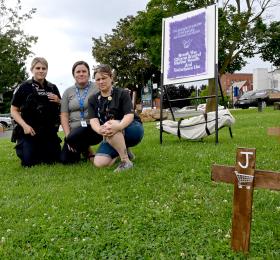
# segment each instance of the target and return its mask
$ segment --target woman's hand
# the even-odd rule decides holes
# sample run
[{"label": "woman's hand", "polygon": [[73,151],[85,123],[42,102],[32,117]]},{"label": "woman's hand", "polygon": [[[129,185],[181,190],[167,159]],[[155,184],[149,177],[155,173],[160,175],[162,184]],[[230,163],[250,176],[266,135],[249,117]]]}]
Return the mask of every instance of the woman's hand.
[{"label": "woman's hand", "polygon": [[100,125],[99,127],[98,134],[103,135],[101,136],[107,137],[108,135],[108,130],[106,126],[104,125]]},{"label": "woman's hand", "polygon": [[50,92],[48,92],[48,98],[50,102],[54,102],[60,104],[60,99],[57,95]]},{"label": "woman's hand", "polygon": [[103,125],[106,138],[107,137],[109,137],[114,135],[118,132],[122,130],[121,128],[120,121],[116,120],[110,120],[108,121]]},{"label": "woman's hand", "polygon": [[34,129],[24,121],[22,117],[21,118],[20,108],[15,106],[11,105],[11,115],[16,122],[23,128],[24,132],[24,134],[34,136],[36,133]]},{"label": "woman's hand", "polygon": [[68,135],[69,134],[65,135],[64,141],[67,146],[68,150],[72,152],[77,152],[76,149],[71,146],[70,145],[67,141],[67,137]]},{"label": "woman's hand", "polygon": [[23,128],[24,132],[24,134],[28,135],[29,133],[32,137],[33,136],[37,133],[35,131],[30,125],[26,124],[25,124]]}]

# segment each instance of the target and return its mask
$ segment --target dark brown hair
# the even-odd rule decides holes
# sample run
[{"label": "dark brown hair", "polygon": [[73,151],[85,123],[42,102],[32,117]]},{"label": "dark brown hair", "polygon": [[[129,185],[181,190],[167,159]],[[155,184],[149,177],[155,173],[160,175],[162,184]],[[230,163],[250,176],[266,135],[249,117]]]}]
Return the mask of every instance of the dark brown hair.
[{"label": "dark brown hair", "polygon": [[72,67],[72,73],[73,77],[74,75],[75,70],[78,65],[84,65],[87,69],[90,76],[90,69],[88,63],[84,61],[78,61],[74,63]]},{"label": "dark brown hair", "polygon": [[108,74],[111,78],[112,74],[112,70],[110,66],[106,64],[99,64],[101,65],[97,65],[94,69],[94,73],[93,77],[95,77],[96,73],[103,73]]}]

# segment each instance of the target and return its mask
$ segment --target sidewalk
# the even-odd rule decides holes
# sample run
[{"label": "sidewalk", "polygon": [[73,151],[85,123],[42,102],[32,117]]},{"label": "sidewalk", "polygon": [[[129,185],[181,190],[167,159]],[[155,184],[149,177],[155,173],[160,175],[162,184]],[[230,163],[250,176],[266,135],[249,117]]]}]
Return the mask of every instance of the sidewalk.
[{"label": "sidewalk", "polygon": [[0,131],[0,138],[11,138],[12,130],[13,129],[8,129],[10,130]]}]

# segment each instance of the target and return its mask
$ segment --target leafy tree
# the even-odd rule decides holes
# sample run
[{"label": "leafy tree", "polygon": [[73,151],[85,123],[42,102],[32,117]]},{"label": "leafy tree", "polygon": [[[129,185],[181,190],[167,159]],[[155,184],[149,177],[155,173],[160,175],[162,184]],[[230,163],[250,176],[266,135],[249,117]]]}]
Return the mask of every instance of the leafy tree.
[{"label": "leafy tree", "polygon": [[[209,95],[209,87],[206,85],[202,85],[199,91],[199,97],[201,97],[202,98],[193,101],[192,104],[198,105],[199,104],[207,103],[209,99],[205,98]],[[219,105],[226,107],[230,106],[229,105],[229,103],[230,97],[226,95],[219,99]],[[195,91],[192,95],[193,98],[195,95]]]},{"label": "leafy tree", "polygon": [[[188,106],[191,104],[191,100],[186,99],[186,98],[194,96],[194,94],[196,91],[195,87],[194,86],[190,86],[186,87],[186,86],[182,84],[180,85],[169,85],[167,89],[167,93],[169,98],[169,100],[174,100],[171,102],[171,106],[174,107],[182,108],[183,107]],[[164,99],[164,104],[163,104],[165,108],[168,108],[167,97],[165,92],[163,99]]]},{"label": "leafy tree", "polygon": [[37,37],[26,35],[22,29],[22,25],[26,20],[31,19],[33,14],[35,13],[36,9],[32,9],[27,13],[22,14],[21,11],[22,7],[21,0],[17,0],[15,7],[7,7],[6,0],[0,0],[0,69],[0,92],[4,93],[9,90],[16,83],[26,78],[27,74],[26,75],[25,61],[27,57],[32,53],[30,49],[33,43],[36,43]]},{"label": "leafy tree", "polygon": [[140,95],[141,86],[144,86],[147,81],[153,77],[151,76],[156,74],[155,68],[148,59],[146,54],[143,49],[136,46],[131,34],[131,24],[135,18],[132,15],[118,21],[116,28],[112,30],[112,34],[107,34],[102,38],[93,38],[92,56],[93,55],[97,62],[109,64],[112,68],[116,70],[116,77],[117,85],[121,87],[127,87],[135,90],[135,86],[139,86],[138,91]]},{"label": "leafy tree", "polygon": [[[263,17],[264,12],[275,5],[277,1],[271,0],[261,0],[257,1],[251,0],[244,1],[236,0],[234,1],[226,1],[221,9],[219,9],[219,14],[218,18],[219,24],[218,59],[219,75],[223,74],[227,72],[233,73],[234,71],[238,71],[242,69],[242,67],[246,65],[246,58],[250,58],[261,51],[259,43],[263,35],[265,28]],[[207,100],[207,106],[206,110],[207,112],[215,110],[216,102],[214,98]],[[209,90],[208,94],[211,95],[215,94],[215,85],[214,80],[209,80]]]},{"label": "leafy tree", "polygon": [[[262,17],[264,12],[273,6],[277,2],[273,0],[261,0],[257,1],[251,0],[244,1],[238,0],[232,1],[228,0],[223,2],[223,6],[219,10],[218,17],[219,21],[218,25],[219,29],[218,61],[219,75],[228,72],[233,72],[242,68],[246,63],[246,59],[252,57],[260,51],[258,43],[264,32],[265,27]],[[212,4],[217,1],[204,1],[194,0],[190,1],[172,0],[151,0],[147,6],[146,11],[139,13],[134,23],[134,33],[137,45],[147,50],[148,57],[155,66],[160,67],[162,27],[162,19],[174,15],[193,10]],[[216,101],[212,98],[207,100],[207,112],[215,110],[215,105]],[[215,95],[215,87],[214,80],[210,79],[209,86],[208,95]],[[272,49],[267,47],[266,50]]]},{"label": "leafy tree", "polygon": [[[241,70],[242,67],[246,65],[246,59],[252,57],[258,53],[263,53],[271,51],[277,55],[274,46],[277,42],[270,41],[273,32],[265,34],[266,26],[263,19],[264,12],[276,4],[276,0],[257,0],[259,1],[249,0],[243,1],[239,0],[231,1],[223,1],[223,6],[219,8],[218,18],[219,20],[219,40],[218,61],[219,74]],[[189,1],[179,0],[150,0],[145,11],[139,12],[137,16],[129,21],[129,29],[126,35],[134,48],[142,54],[145,59],[145,64],[149,63],[155,67],[159,72],[161,65],[162,19],[168,17],[204,7],[215,3],[217,1],[205,0],[193,0]],[[213,80],[209,80],[208,96],[215,94],[215,85]],[[100,38],[99,44],[105,49],[109,47],[108,42],[113,40],[107,35],[104,42]],[[209,99],[211,104],[207,105],[207,111],[211,111],[215,109],[215,99]],[[100,52],[101,56],[113,57],[111,52]],[[114,60],[118,63],[121,56],[118,54]],[[266,35],[266,41],[259,39],[263,39]],[[117,29],[121,29],[120,24]]]},{"label": "leafy tree", "polygon": [[244,1],[237,0],[233,3],[227,0],[223,7],[219,9],[219,73],[222,74],[226,72],[232,72],[241,70],[246,64],[246,58],[251,58],[256,54],[260,53],[260,39],[262,39],[266,28],[263,17],[264,12],[276,5],[276,1],[272,0],[262,0],[256,1],[252,0]]},{"label": "leafy tree", "polygon": [[265,25],[265,29],[263,35],[264,36],[259,39],[261,45],[260,50],[261,56],[264,61],[268,61],[272,63],[276,68],[280,68],[280,22],[278,21],[276,22],[272,22],[268,27],[268,29]]},{"label": "leafy tree", "polygon": [[[262,18],[263,13],[276,4],[276,0],[261,0],[257,1],[251,0],[244,1],[238,0],[233,1],[224,1],[222,6],[219,10],[218,17],[219,21],[218,25],[219,35],[219,49],[218,53],[219,61],[219,73],[239,71],[242,67],[246,65],[246,59],[251,57],[260,52],[258,43],[258,39],[262,38],[265,27]],[[160,69],[161,63],[161,48],[162,26],[162,19],[168,17],[204,7],[214,3],[217,1],[208,1],[194,0],[190,1],[176,0],[152,0],[148,3],[146,11],[139,12],[133,24],[133,32],[135,39],[136,45],[146,50],[148,56],[151,62]],[[267,33],[267,37],[272,36]],[[273,53],[277,53],[275,50]]]},{"label": "leafy tree", "polygon": [[151,63],[160,69],[161,63],[161,53],[162,31],[162,19],[168,17],[183,13],[192,10],[196,9],[200,7],[215,2],[213,1],[194,1],[172,0],[150,0],[146,7],[146,11],[139,12],[134,21],[132,27],[132,32],[134,36],[136,45],[140,48],[145,50]]}]

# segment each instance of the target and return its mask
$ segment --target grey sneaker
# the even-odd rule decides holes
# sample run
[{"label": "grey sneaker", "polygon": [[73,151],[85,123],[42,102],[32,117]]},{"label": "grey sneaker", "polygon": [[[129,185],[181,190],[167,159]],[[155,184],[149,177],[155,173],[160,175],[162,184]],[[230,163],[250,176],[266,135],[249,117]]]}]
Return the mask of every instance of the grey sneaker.
[{"label": "grey sneaker", "polygon": [[135,156],[133,152],[128,148],[127,151],[128,156],[129,160],[134,160],[135,158]]},{"label": "grey sneaker", "polygon": [[130,169],[131,168],[133,168],[133,163],[131,162],[120,162],[120,163],[116,169],[115,168],[114,172],[119,172]]}]

